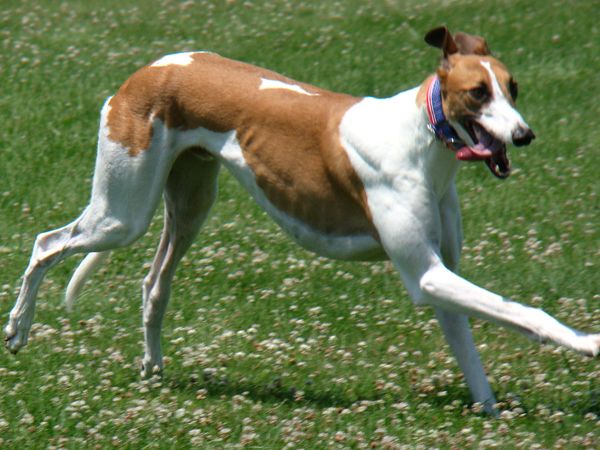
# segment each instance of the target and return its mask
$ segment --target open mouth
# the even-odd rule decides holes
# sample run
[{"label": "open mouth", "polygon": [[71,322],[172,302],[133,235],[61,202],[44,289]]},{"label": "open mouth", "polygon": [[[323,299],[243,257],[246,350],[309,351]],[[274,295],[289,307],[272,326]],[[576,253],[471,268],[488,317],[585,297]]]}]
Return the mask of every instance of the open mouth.
[{"label": "open mouth", "polygon": [[468,119],[462,123],[463,127],[468,133],[474,144],[473,146],[464,146],[457,151],[456,155],[459,160],[470,161],[482,160],[486,162],[491,172],[498,178],[505,178],[509,176],[511,171],[510,166],[510,162],[507,156],[506,147],[504,143],[493,136],[482,126],[476,120]]}]

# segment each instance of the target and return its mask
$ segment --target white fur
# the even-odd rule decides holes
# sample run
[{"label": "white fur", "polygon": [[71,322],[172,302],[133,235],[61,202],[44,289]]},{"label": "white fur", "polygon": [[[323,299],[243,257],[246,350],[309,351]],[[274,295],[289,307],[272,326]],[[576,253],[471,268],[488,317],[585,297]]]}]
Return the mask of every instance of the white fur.
[{"label": "white fur", "polygon": [[499,85],[497,78],[488,61],[481,61],[481,65],[486,69],[489,74],[492,83],[493,93],[492,101],[482,109],[478,120],[483,127],[490,132],[497,138],[506,142],[511,142],[514,131],[520,128],[529,128],[520,113],[510,104]]},{"label": "white fur", "polygon": [[170,54],[164,56],[158,60],[151,64],[151,67],[162,67],[170,65],[174,65],[187,66],[193,62],[192,56],[196,53],[206,53],[204,52],[182,52],[180,53]]},{"label": "white fur", "polygon": [[259,87],[260,90],[277,89],[282,89],[287,90],[305,95],[312,96],[318,96],[318,93],[311,93],[307,91],[300,86],[293,84],[289,84],[281,81],[261,78],[261,83]]}]

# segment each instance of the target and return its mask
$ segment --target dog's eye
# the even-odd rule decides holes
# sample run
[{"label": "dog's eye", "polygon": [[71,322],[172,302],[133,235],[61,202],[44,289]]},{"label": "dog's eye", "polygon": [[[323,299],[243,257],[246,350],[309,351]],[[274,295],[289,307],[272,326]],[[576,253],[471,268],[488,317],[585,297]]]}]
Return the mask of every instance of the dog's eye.
[{"label": "dog's eye", "polygon": [[469,90],[469,93],[471,97],[475,100],[479,102],[483,102],[487,100],[489,97],[489,93],[488,89],[486,85],[483,84],[475,88]]},{"label": "dog's eye", "polygon": [[512,78],[509,82],[509,91],[513,101],[516,101],[518,94],[518,86],[517,82],[513,79]]}]

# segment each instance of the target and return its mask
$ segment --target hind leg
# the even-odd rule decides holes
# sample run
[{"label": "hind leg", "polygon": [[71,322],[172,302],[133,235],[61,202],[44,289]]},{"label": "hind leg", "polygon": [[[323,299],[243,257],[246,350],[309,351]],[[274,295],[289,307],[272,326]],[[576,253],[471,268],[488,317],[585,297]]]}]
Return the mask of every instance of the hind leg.
[{"label": "hind leg", "polygon": [[40,284],[46,272],[65,256],[65,248],[76,227],[76,222],[59,229],[40,234],[36,238],[29,264],[24,274],[21,289],[16,303],[9,316],[9,322],[5,329],[5,339],[7,348],[14,353],[27,343],[28,333],[32,323],[35,305],[35,297]]},{"label": "hind leg", "polygon": [[5,329],[5,336],[6,347],[14,354],[27,343],[29,330],[34,316],[36,294],[45,275],[50,268],[66,257],[75,253],[86,253],[102,251],[122,247],[131,243],[144,233],[147,228],[160,197],[171,163],[168,152],[160,148],[152,147],[136,157],[129,156],[127,149],[117,143],[109,141],[104,123],[107,109],[103,110],[95,172],[90,204],[79,218],[73,222],[59,229],[40,234],[36,239],[29,264],[24,274],[21,289],[16,303],[10,314],[9,322]]},{"label": "hind leg", "polygon": [[163,318],[169,299],[172,279],[178,263],[193,242],[216,197],[219,164],[216,160],[208,159],[200,150],[190,150],[181,155],[174,165],[169,175],[164,193],[165,205],[164,227],[160,243],[151,268],[143,283],[143,316],[145,347],[145,354],[143,359],[142,376],[147,376],[161,370],[163,366],[160,339]]},{"label": "hind leg", "polygon": [[143,233],[147,225],[139,224],[132,226],[124,218],[106,217],[99,218],[95,213],[95,209],[93,204],[84,211],[81,217],[70,224],[58,229],[40,234],[36,238],[29,264],[24,274],[20,291],[16,303],[9,316],[9,322],[5,329],[5,340],[7,349],[15,354],[21,347],[27,344],[29,331],[33,320],[35,307],[35,300],[40,284],[49,269],[65,258],[75,253],[105,250],[126,245],[134,240]]}]

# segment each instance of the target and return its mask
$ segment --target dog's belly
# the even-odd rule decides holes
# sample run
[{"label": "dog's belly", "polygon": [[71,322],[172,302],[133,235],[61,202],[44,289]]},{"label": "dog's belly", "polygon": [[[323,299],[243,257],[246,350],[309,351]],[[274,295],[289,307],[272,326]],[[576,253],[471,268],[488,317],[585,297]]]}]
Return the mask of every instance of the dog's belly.
[{"label": "dog's belly", "polygon": [[[190,146],[200,146],[222,162],[243,187],[249,192],[254,199],[283,230],[299,245],[308,250],[329,258],[344,260],[378,260],[387,258],[380,244],[373,236],[369,229],[357,229],[351,233],[326,232],[276,207],[256,181],[255,174],[245,158],[242,149],[237,140],[235,131],[220,133],[202,128],[179,133],[177,147],[183,149]],[[303,206],[317,209],[323,221],[327,221],[330,210],[327,205],[309,204]]]}]

